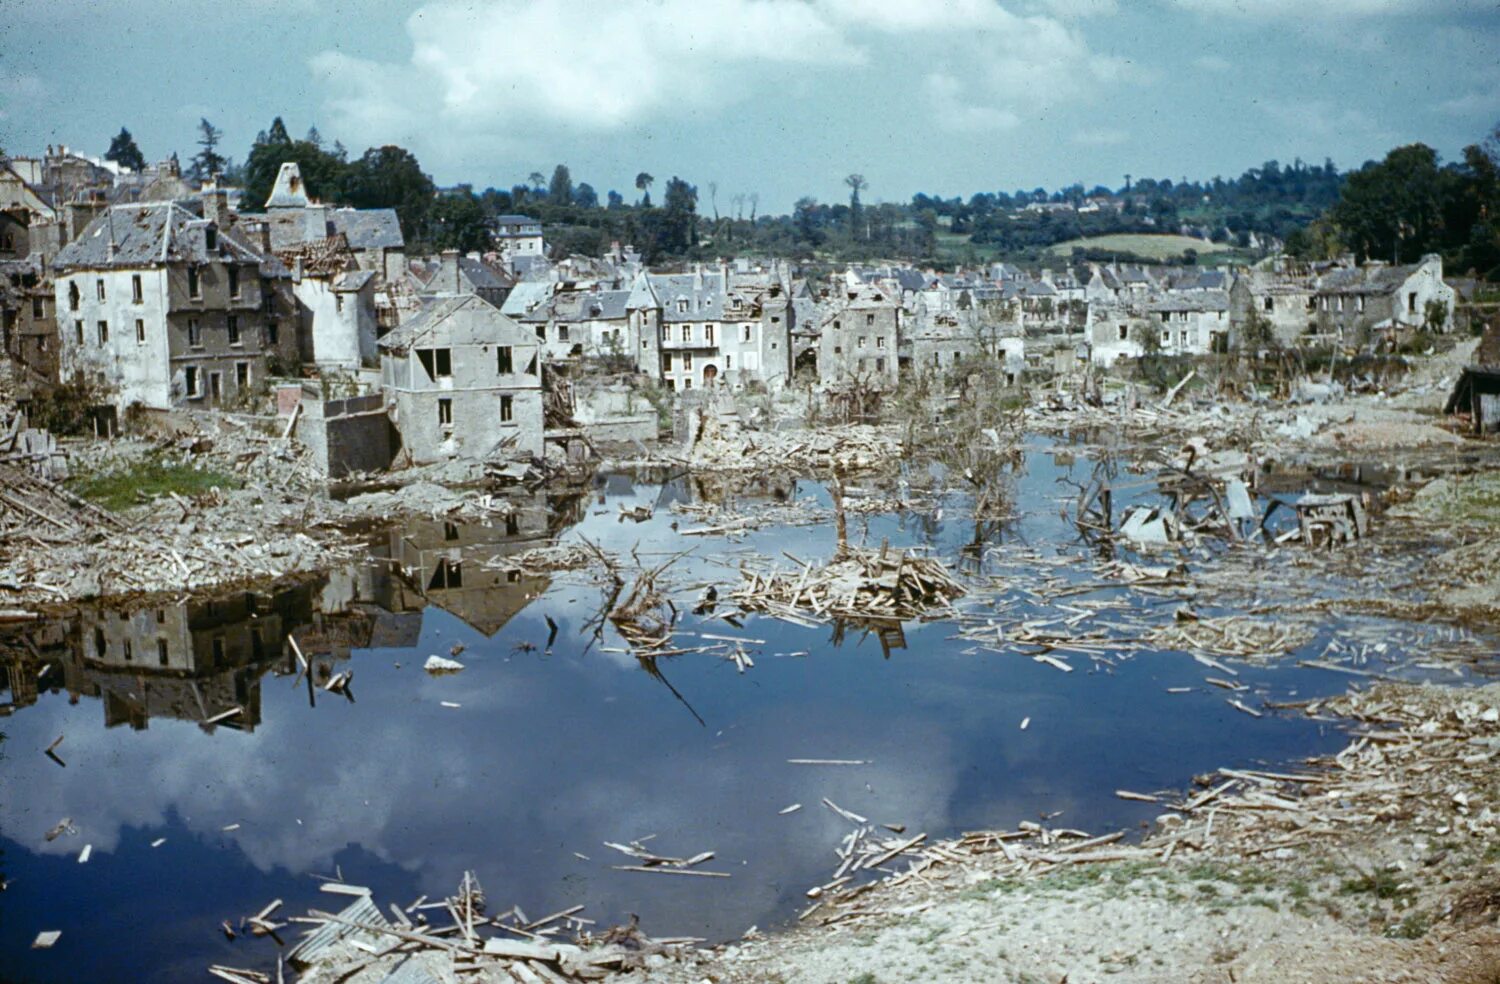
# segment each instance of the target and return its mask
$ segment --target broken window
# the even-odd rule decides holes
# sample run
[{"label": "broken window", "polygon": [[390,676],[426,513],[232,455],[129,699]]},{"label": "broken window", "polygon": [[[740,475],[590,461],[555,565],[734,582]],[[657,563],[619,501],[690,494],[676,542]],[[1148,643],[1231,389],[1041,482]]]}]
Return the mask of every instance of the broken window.
[{"label": "broken window", "polygon": [[885,373],[886,364],[886,360],[883,358],[878,358],[875,360],[877,372]]},{"label": "broken window", "polygon": [[236,383],[238,387],[248,387],[251,381],[250,372],[250,364],[247,362],[237,362],[235,365],[235,371]]},{"label": "broken window", "polygon": [[462,561],[439,560],[428,584],[428,590],[456,589],[462,587]]},{"label": "broken window", "polygon": [[190,347],[197,348],[202,347],[201,328],[198,319],[191,317],[188,321],[188,343]]},{"label": "broken window", "polygon": [[500,399],[500,418],[502,422],[511,422],[513,418],[513,397],[510,395],[502,395]]},{"label": "broken window", "polygon": [[867,336],[858,336],[856,348],[861,349],[865,349],[867,342]]},{"label": "broken window", "polygon": [[1274,300],[1271,296],[1264,297],[1263,308],[1266,312],[1270,312],[1274,311]]},{"label": "broken window", "polygon": [[96,293],[98,301],[104,301],[106,298],[106,288],[104,278],[96,278]]},{"label": "broken window", "polygon": [[451,350],[446,348],[439,349],[417,349],[416,353],[420,363],[428,375],[432,379],[451,377]]},{"label": "broken window", "polygon": [[1417,309],[1417,298],[1418,296],[1416,292],[1409,292],[1407,296],[1407,307],[1408,313],[1416,313]]},{"label": "broken window", "polygon": [[135,319],[135,330],[136,340],[138,344],[144,344],[146,337],[145,323],[143,319]]},{"label": "broken window", "polygon": [[1128,339],[1128,325],[1118,325],[1118,340],[1124,341]]},{"label": "broken window", "polygon": [[109,340],[109,335],[108,322],[104,320],[97,321],[97,336],[98,344],[102,346],[107,344]]},{"label": "broken window", "polygon": [[883,336],[876,336],[876,348],[884,348],[886,344],[886,338]]},{"label": "broken window", "polygon": [[216,637],[212,639],[212,658],[215,664],[222,664],[225,654],[225,641],[223,637]]},{"label": "broken window", "polygon": [[1161,312],[1161,320],[1164,322],[1168,322],[1170,319],[1170,313],[1165,311]]},{"label": "broken window", "polygon": [[32,312],[33,318],[39,319],[45,317],[45,302],[42,296],[38,295],[32,297]]},{"label": "broken window", "polygon": [[76,281],[70,281],[68,291],[68,303],[70,311],[78,311],[80,300],[80,293]]},{"label": "broken window", "polygon": [[534,353],[525,371],[527,374],[534,375],[538,375],[538,365],[539,355]]},{"label": "broken window", "polygon": [[438,401],[438,423],[445,428],[451,428],[453,422],[452,403],[452,398],[440,398]]},{"label": "broken window", "polygon": [[84,343],[84,324],[82,320],[75,320],[74,324],[75,332],[75,343],[81,347]]},{"label": "broken window", "polygon": [[670,373],[673,369],[673,354],[669,352],[663,354],[662,358],[663,362],[663,370]]},{"label": "broken window", "polygon": [[199,396],[199,372],[197,367],[193,366],[189,366],[184,368],[184,379],[186,391],[186,395],[191,398]]},{"label": "broken window", "polygon": [[544,324],[538,324],[536,327],[536,335],[538,339],[545,342],[546,338],[546,328]]},{"label": "broken window", "polygon": [[205,246],[207,250],[212,251],[217,249],[217,228],[211,224],[205,228]]},{"label": "broken window", "polygon": [[132,302],[138,304],[143,303],[143,287],[141,275],[132,275],[131,281],[132,287]]},{"label": "broken window", "polygon": [[267,322],[266,329],[266,339],[268,344],[274,346],[278,344],[279,340],[279,325],[277,320],[273,319]]},{"label": "broken window", "polygon": [[190,298],[201,299],[202,295],[200,274],[199,269],[195,266],[189,266],[187,269],[187,277],[188,291]]},{"label": "broken window", "polygon": [[[241,297],[240,272],[237,267],[231,266],[227,268],[227,278],[229,295],[232,299]],[[339,299],[342,300],[341,294]]]},{"label": "broken window", "polygon": [[238,346],[242,344],[241,336],[238,319],[237,315],[228,315],[226,320],[228,344],[232,346]]},{"label": "broken window", "polygon": [[511,346],[497,346],[497,372],[501,374],[508,374],[513,373],[513,351]]},{"label": "broken window", "polygon": [[674,379],[668,378],[666,381],[666,385],[669,390],[674,390],[675,392],[676,386]]},{"label": "broken window", "polygon": [[866,322],[867,326],[872,326],[875,322],[875,318],[874,314],[866,314]]},{"label": "broken window", "polygon": [[157,639],[158,662],[160,666],[167,666],[169,662],[169,651],[167,639]]},{"label": "broken window", "polygon": [[454,522],[444,522],[444,537],[445,541],[453,541],[459,539],[459,528]]},{"label": "broken window", "polygon": [[834,348],[834,355],[842,355],[842,347],[835,345]]},{"label": "broken window", "polygon": [[832,324],[832,328],[835,330],[840,330],[841,325],[839,320],[835,319]]}]

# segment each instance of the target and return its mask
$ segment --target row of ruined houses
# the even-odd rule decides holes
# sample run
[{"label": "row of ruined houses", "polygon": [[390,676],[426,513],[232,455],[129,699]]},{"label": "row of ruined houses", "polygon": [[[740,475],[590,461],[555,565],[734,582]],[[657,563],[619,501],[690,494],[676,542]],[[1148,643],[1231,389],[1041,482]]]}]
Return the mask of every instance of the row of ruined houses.
[{"label": "row of ruined houses", "polygon": [[5,352],[40,383],[83,378],[105,395],[100,410],[245,407],[268,392],[270,381],[317,369],[323,394],[360,398],[359,413],[386,415],[413,459],[543,453],[547,377],[593,365],[640,374],[676,392],[712,386],[780,388],[799,378],[834,387],[856,380],[884,388],[913,373],[946,372],[982,356],[1002,360],[1010,376],[1161,353],[1201,354],[1255,345],[1361,342],[1380,333],[1448,326],[1455,299],[1436,256],[1410,266],[1330,264],[1312,268],[1273,264],[1242,271],[1101,264],[1033,275],[1002,264],[974,273],[939,274],[903,267],[852,268],[824,279],[800,278],[787,263],[722,263],[675,273],[651,272],[636,262],[532,266],[526,280],[490,257],[450,254],[410,261],[394,210],[335,208],[310,200],[295,164],[286,164],[261,211],[243,211],[227,189],[179,187],[168,172],[155,183],[166,195],[106,203],[66,201],[61,211],[37,188],[0,168],[0,215],[9,216],[0,264],[0,311]]}]

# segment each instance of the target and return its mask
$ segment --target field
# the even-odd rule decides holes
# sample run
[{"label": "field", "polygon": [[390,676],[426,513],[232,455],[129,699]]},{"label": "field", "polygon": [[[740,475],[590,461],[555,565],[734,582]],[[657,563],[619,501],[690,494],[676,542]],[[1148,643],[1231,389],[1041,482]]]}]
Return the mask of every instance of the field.
[{"label": "field", "polygon": [[1052,245],[1046,252],[1056,256],[1067,257],[1075,247],[1097,250],[1116,251],[1159,261],[1179,257],[1188,249],[1195,250],[1201,257],[1211,255],[1231,255],[1235,252],[1231,247],[1185,236],[1168,234],[1114,234],[1102,236],[1070,240]]}]

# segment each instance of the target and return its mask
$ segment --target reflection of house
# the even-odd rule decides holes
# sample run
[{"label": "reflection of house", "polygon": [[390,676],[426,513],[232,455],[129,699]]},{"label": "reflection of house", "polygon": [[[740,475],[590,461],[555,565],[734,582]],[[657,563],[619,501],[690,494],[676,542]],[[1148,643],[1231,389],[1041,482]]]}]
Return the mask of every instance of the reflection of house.
[{"label": "reflection of house", "polygon": [[521,503],[516,511],[487,525],[416,519],[391,535],[391,554],[396,565],[426,601],[454,615],[486,636],[492,636],[549,586],[549,578],[499,568],[490,562],[540,546],[548,541],[551,512],[543,496]]}]

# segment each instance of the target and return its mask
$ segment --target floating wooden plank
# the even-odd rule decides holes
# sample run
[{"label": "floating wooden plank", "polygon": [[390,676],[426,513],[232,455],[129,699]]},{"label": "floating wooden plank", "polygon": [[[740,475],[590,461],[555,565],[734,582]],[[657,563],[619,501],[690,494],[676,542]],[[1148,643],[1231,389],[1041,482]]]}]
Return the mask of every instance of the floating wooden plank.
[{"label": "floating wooden plank", "polygon": [[664,866],[611,866],[613,870],[640,872],[722,878],[731,878],[731,873],[716,872]]},{"label": "floating wooden plank", "polygon": [[370,896],[373,890],[368,887],[353,885],[340,882],[324,882],[319,886],[320,890],[327,893],[354,896]]},{"label": "floating wooden plank", "polygon": [[61,935],[61,931],[51,930],[40,932],[35,938],[31,946],[32,949],[48,949],[55,945]]},{"label": "floating wooden plank", "polygon": [[873,760],[832,759],[787,759],[787,764],[802,765],[845,766],[857,766],[873,764]]},{"label": "floating wooden plank", "polygon": [[1160,801],[1159,797],[1154,795],[1138,793],[1126,790],[1116,790],[1115,795],[1119,798],[1144,802],[1155,803]]}]

